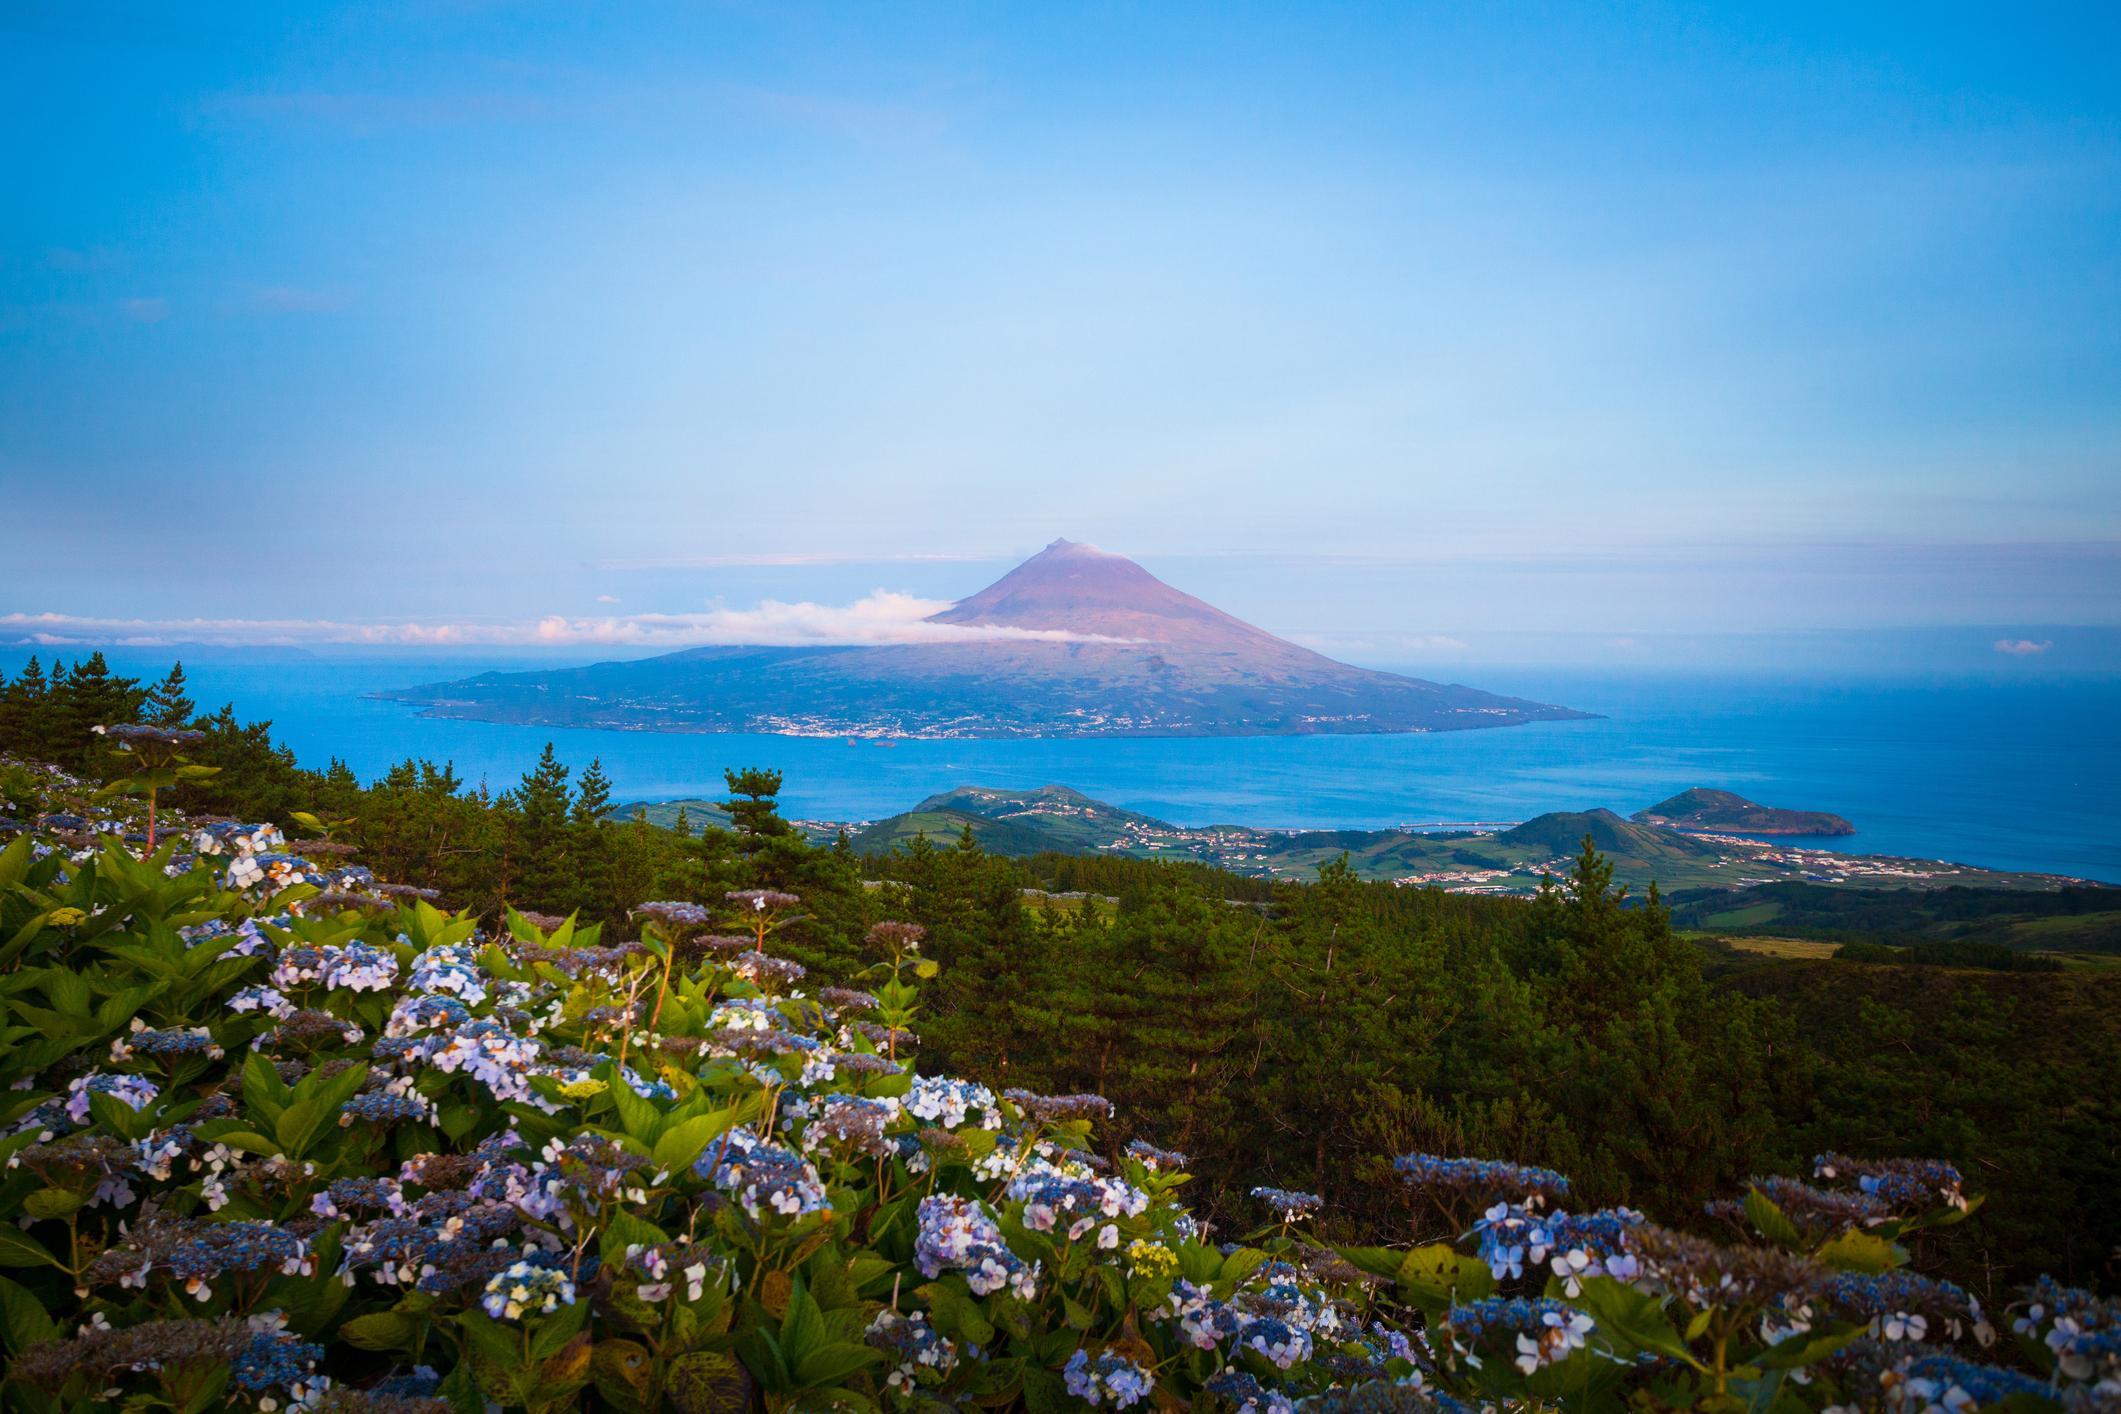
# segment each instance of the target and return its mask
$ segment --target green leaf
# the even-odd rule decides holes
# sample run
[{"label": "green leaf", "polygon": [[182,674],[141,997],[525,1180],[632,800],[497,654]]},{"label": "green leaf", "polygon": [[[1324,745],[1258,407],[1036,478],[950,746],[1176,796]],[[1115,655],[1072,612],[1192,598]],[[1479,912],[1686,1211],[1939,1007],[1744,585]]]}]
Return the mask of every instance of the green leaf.
[{"label": "green leaf", "polygon": [[291,1104],[282,1111],[275,1125],[275,1135],[283,1152],[292,1157],[298,1157],[314,1134],[324,1116],[315,1099],[304,1099]]},{"label": "green leaf", "polygon": [[1243,1280],[1268,1260],[1267,1253],[1255,1248],[1240,1248],[1224,1257],[1216,1277],[1217,1282],[1237,1283]]},{"label": "green leaf", "polygon": [[801,1277],[797,1276],[792,1279],[787,1309],[782,1319],[777,1343],[783,1360],[791,1367],[797,1365],[811,1352],[826,1342],[828,1333],[822,1313],[807,1291]]},{"label": "green leaf", "polygon": [[25,1288],[9,1279],[0,1276],[0,1331],[10,1352],[16,1353],[53,1338],[57,1333],[57,1327],[38,1298]]},{"label": "green leaf", "polygon": [[1785,1369],[1812,1365],[1863,1336],[1865,1327],[1846,1325],[1794,1336],[1769,1347],[1748,1359],[1747,1363],[1766,1369]]},{"label": "green leaf", "polygon": [[1359,1270],[1372,1275],[1396,1280],[1405,1255],[1401,1250],[1374,1246],[1335,1248],[1339,1254]]},{"label": "green leaf", "polygon": [[1586,1278],[1576,1304],[1594,1320],[1593,1339],[1602,1340],[1623,1362],[1647,1351],[1701,1368],[1665,1313],[1662,1301],[1611,1277]]},{"label": "green leaf", "polygon": [[663,1112],[646,1098],[637,1094],[611,1063],[607,1062],[597,1067],[609,1087],[607,1093],[614,1102],[620,1122],[626,1134],[652,1147],[660,1136],[665,1120]]},{"label": "green leaf", "polygon": [[522,1363],[522,1352],[516,1331],[493,1320],[480,1311],[466,1311],[459,1319],[460,1326],[467,1337],[474,1353],[485,1360],[504,1369],[515,1368]]},{"label": "green leaf", "polygon": [[91,1010],[91,994],[86,980],[77,974],[56,968],[45,969],[45,993],[59,1011],[72,1017],[87,1017]]},{"label": "green leaf", "polygon": [[582,1328],[590,1312],[589,1301],[579,1300],[562,1307],[538,1321],[530,1343],[530,1355],[533,1360],[545,1360],[557,1354]]},{"label": "green leaf", "polygon": [[1402,1289],[1424,1306],[1433,1307],[1482,1298],[1493,1292],[1495,1283],[1489,1267],[1479,1258],[1458,1253],[1450,1244],[1438,1242],[1410,1250],[1403,1255],[1396,1277]]},{"label": "green leaf", "polygon": [[12,1226],[0,1226],[0,1267],[61,1266],[59,1262],[40,1244]]},{"label": "green leaf", "polygon": [[340,1336],[348,1343],[362,1350],[379,1351],[411,1350],[420,1331],[420,1322],[410,1315],[401,1311],[389,1310],[360,1316],[346,1322],[340,1328]]},{"label": "green leaf", "polygon": [[1766,1240],[1790,1250],[1799,1250],[1802,1246],[1802,1237],[1779,1207],[1756,1188],[1749,1188],[1743,1202],[1743,1209],[1757,1232]]},{"label": "green leaf", "polygon": [[31,859],[30,834],[26,832],[19,835],[4,849],[0,849],[0,887],[11,887],[19,884],[26,878]]},{"label": "green leaf", "polygon": [[668,1242],[668,1236],[660,1228],[633,1214],[622,1210],[615,1210],[600,1235],[599,1256],[607,1267],[623,1263],[627,1246],[649,1247]]},{"label": "green leaf", "polygon": [[868,1347],[845,1342],[834,1342],[822,1346],[796,1362],[794,1373],[797,1383],[805,1389],[834,1384],[855,1372],[879,1361],[882,1353]]},{"label": "green leaf", "polygon": [[659,1168],[674,1173],[687,1169],[701,1156],[709,1143],[730,1129],[735,1123],[738,1108],[732,1106],[675,1123],[655,1141],[653,1148],[654,1161]]},{"label": "green leaf", "polygon": [[292,1094],[263,1052],[253,1050],[245,1059],[243,1070],[243,1099],[246,1112],[263,1125],[275,1125]]},{"label": "green leaf", "polygon": [[1834,1270],[1874,1274],[1886,1272],[1905,1264],[1910,1256],[1905,1249],[1872,1234],[1851,1230],[1840,1235],[1820,1248],[1815,1255],[1818,1261]]},{"label": "green leaf", "polygon": [[[966,1287],[955,1281],[942,1281],[917,1287],[914,1293],[927,1303],[935,1328],[946,1335],[983,1347],[990,1346],[995,1338],[995,1328],[988,1319],[983,1304],[971,1295]],[[1063,1293],[1063,1299],[1069,1313],[1070,1324],[1075,1324],[1075,1313],[1080,1312],[1083,1320],[1077,1329],[1088,1328],[1091,1315]]]},{"label": "green leaf", "polygon": [[1946,1207],[1910,1220],[1906,1230],[1938,1229],[1957,1225],[1971,1218],[1984,1204],[1986,1195],[1978,1195],[1966,1201],[1964,1207]]},{"label": "green leaf", "polygon": [[141,1139],[154,1128],[153,1115],[145,1110],[136,1111],[130,1104],[114,1095],[98,1092],[89,1092],[89,1108],[97,1124],[118,1137],[130,1141]]},{"label": "green leaf", "polygon": [[22,1201],[23,1210],[32,1218],[38,1220],[62,1219],[82,1208],[86,1200],[84,1195],[48,1187],[28,1194]]},{"label": "green leaf", "polygon": [[450,1405],[455,1414],[484,1414],[485,1399],[475,1379],[471,1360],[467,1359],[458,1363],[437,1389],[436,1394]]}]

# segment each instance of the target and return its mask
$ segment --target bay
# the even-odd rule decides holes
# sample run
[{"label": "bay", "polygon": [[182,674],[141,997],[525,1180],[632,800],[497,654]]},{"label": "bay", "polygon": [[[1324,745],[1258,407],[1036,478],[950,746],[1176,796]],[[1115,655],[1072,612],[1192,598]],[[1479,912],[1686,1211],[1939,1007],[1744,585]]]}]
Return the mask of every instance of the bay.
[{"label": "bay", "polygon": [[[503,789],[517,781],[549,740],[572,766],[600,759],[621,801],[719,796],[723,768],[759,765],[784,772],[784,811],[802,818],[874,820],[955,785],[1025,788],[1054,782],[1176,823],[1341,828],[1520,820],[1545,811],[1604,806],[1627,814],[1693,785],[1727,788],[1774,806],[1838,812],[1859,831],[1826,847],[2121,881],[2121,682],[2109,677],[2012,682],[1991,678],[1811,677],[1748,671],[1680,673],[1483,668],[1477,686],[1604,713],[1603,719],[1429,735],[994,741],[902,741],[892,746],[764,735],[685,735],[531,727],[435,719],[367,694],[381,689],[539,663],[436,657],[346,658],[229,656],[186,663],[200,704],[233,702],[244,719],[265,719],[305,766],[343,759],[366,780],[409,756],[452,761],[465,779]],[[159,676],[169,650],[109,652],[120,672]]]}]

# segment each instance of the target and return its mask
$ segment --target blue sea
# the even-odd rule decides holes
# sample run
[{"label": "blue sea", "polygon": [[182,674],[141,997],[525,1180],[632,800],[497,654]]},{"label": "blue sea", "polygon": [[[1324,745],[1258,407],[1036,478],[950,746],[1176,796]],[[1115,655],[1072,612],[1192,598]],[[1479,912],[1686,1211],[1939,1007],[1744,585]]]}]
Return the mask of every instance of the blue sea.
[{"label": "blue sea", "polygon": [[[622,801],[719,795],[723,768],[758,765],[784,772],[783,810],[799,818],[878,819],[952,786],[1030,787],[1054,782],[1180,824],[1232,823],[1276,827],[1378,827],[1520,820],[1548,810],[1604,806],[1626,814],[1693,785],[1726,788],[1771,805],[1831,811],[1851,819],[1859,833],[1830,847],[2121,881],[2121,679],[1805,679],[1750,670],[1694,674],[1486,668],[1473,678],[1480,687],[1603,713],[1602,719],[1430,735],[1015,741],[903,741],[892,747],[758,735],[677,735],[523,727],[423,718],[411,707],[366,696],[375,690],[525,664],[443,659],[229,657],[187,661],[194,697],[204,706],[231,700],[245,719],[265,719],[305,765],[323,766],[336,755],[367,779],[408,756],[452,761],[465,778],[505,788],[529,768],[548,739],[570,765],[600,758]],[[168,651],[124,650],[109,655],[119,671],[159,676]]]}]

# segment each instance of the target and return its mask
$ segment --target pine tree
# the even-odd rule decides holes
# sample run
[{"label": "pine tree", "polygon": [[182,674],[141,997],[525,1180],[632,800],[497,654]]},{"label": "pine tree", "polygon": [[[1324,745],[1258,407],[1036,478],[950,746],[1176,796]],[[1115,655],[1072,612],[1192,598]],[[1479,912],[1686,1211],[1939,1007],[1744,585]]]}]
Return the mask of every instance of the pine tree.
[{"label": "pine tree", "polygon": [[156,726],[179,728],[187,726],[196,714],[196,704],[185,694],[186,676],[180,660],[173,664],[169,674],[148,692],[145,705],[145,720]]},{"label": "pine tree", "polygon": [[0,751],[35,758],[41,757],[37,735],[47,714],[49,685],[39,659],[33,655],[19,676],[0,691]]},{"label": "pine tree", "polygon": [[570,770],[557,759],[553,744],[547,743],[536,766],[509,797],[513,819],[513,882],[508,901],[544,911],[563,905],[571,892],[568,876],[568,824],[573,802],[568,785]]},{"label": "pine tree", "polygon": [[101,739],[94,735],[94,726],[136,722],[146,694],[138,688],[137,680],[113,674],[100,651],[94,653],[86,660],[75,663],[66,677],[60,714],[61,736],[57,744],[60,764],[91,770],[103,767],[106,753],[100,749]]},{"label": "pine tree", "polygon": [[573,864],[572,890],[567,902],[588,917],[616,916],[630,900],[615,900],[611,894],[614,852],[613,827],[608,818],[611,811],[611,785],[598,759],[593,759],[578,781],[571,825]]},{"label": "pine tree", "polygon": [[732,827],[739,836],[739,848],[746,854],[756,853],[770,839],[791,834],[793,828],[779,816],[776,798],[782,783],[781,772],[757,768],[725,771],[725,780],[732,797],[722,803],[732,818]]},{"label": "pine tree", "polygon": [[593,824],[603,822],[612,810],[610,779],[602,769],[600,759],[594,757],[582,773],[577,785],[573,819],[579,824]]},{"label": "pine tree", "polygon": [[[690,839],[694,837],[694,833],[687,808],[681,803],[678,808],[673,827],[674,831],[681,836]],[[645,818],[645,812],[638,812],[637,818]]]}]

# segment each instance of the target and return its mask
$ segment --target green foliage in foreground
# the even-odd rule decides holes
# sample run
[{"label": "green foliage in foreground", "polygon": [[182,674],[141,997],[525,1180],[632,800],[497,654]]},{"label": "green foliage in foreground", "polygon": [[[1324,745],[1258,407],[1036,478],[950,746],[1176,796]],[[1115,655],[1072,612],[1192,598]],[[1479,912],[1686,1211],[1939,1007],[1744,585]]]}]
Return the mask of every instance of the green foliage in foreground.
[{"label": "green foliage in foreground", "polygon": [[[1454,1409],[2098,1408],[2121,1375],[2121,1305],[2044,1282],[2003,1313],[1916,1269],[1916,1256],[1979,1208],[1947,1163],[1823,1156],[1808,1182],[1765,1178],[1727,1195],[1720,1241],[1591,1205],[1550,1169],[1411,1151],[1377,1175],[1409,1205],[1402,1232],[1365,1245],[1326,1241],[1318,1194],[1262,1186],[1246,1222],[1207,1229],[1184,1205],[1188,1158],[1149,1142],[1115,1146],[1106,1097],[997,1089],[912,1063],[938,971],[912,924],[871,927],[854,989],[821,986],[785,954],[805,903],[773,888],[637,908],[637,942],[510,912],[490,933],[337,859],[290,853],[270,826],[189,827],[152,851],[86,817],[21,833],[0,853],[0,1081],[9,1086],[0,1151],[0,1330],[11,1359],[0,1397],[12,1408],[485,1410]],[[1584,947],[1623,928],[1619,902],[1588,853],[1568,899],[1555,896],[1521,945],[1585,997],[1673,946],[1655,918],[1610,956]],[[1651,1110],[1611,1116],[1621,1142],[1695,1165],[1697,1138]],[[1649,1014],[1614,1019],[1616,1049],[1667,1067],[1683,1057]],[[1309,1020],[1329,1029],[1332,983],[1320,968]],[[1343,915],[1327,880],[1317,926]],[[779,832],[746,835],[756,858]]]}]

